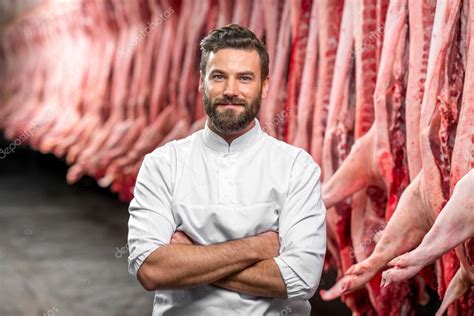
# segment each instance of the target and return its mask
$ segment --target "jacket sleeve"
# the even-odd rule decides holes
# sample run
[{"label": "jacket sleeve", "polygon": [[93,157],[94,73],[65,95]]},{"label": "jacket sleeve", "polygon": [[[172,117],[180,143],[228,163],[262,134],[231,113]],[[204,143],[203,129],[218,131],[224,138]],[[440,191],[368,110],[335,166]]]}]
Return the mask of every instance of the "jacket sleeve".
[{"label": "jacket sleeve", "polygon": [[128,238],[129,256],[128,260],[130,273],[136,275],[141,265],[150,254],[159,247],[169,243],[176,227],[171,208],[171,195],[172,197],[171,178],[172,175],[170,166],[169,157],[166,153],[166,148],[161,147],[145,157],[138,174],[134,191],[134,198],[131,202],[129,207]]},{"label": "jacket sleeve", "polygon": [[326,210],[321,198],[320,169],[309,154],[302,151],[293,164],[287,198],[280,213],[279,232],[281,248],[279,256],[274,259],[279,267],[287,288],[288,299],[310,299],[314,294],[319,284],[323,267],[326,248]]}]

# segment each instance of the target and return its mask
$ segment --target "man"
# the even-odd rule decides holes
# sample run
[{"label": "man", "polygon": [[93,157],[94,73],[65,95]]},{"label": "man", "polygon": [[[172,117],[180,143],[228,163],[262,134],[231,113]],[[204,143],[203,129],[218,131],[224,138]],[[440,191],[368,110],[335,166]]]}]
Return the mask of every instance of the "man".
[{"label": "man", "polygon": [[278,315],[282,314],[309,315],[311,307],[308,301],[315,293],[321,276],[326,246],[325,209],[320,194],[320,169],[308,153],[271,137],[263,132],[256,117],[259,111],[261,100],[267,96],[269,82],[268,55],[263,44],[251,31],[237,25],[229,25],[213,31],[201,42],[200,88],[208,117],[205,128],[184,139],[171,142],[146,155],[137,179],[133,200],[130,205],[129,236],[129,269],[138,279],[145,289],[155,291],[153,315]]}]

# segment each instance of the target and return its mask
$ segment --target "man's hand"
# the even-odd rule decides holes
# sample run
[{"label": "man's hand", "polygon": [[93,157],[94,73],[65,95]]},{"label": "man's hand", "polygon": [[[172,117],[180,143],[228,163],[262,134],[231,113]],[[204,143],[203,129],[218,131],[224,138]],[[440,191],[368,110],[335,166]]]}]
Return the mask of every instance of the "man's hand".
[{"label": "man's hand", "polygon": [[280,245],[279,239],[279,235],[277,232],[273,231],[269,231],[262,233],[255,236],[258,241],[256,244],[259,249],[259,251],[266,254],[265,258],[271,259],[279,255]]},{"label": "man's hand", "polygon": [[256,242],[255,244],[258,251],[263,254],[267,259],[262,260],[232,275],[228,276],[216,281],[212,285],[240,293],[263,297],[287,299],[287,294],[286,285],[282,277],[278,266],[273,258],[278,256],[280,248],[279,235],[276,231],[269,231],[255,236]]},{"label": "man's hand", "polygon": [[193,245],[194,243],[184,232],[180,231],[176,231],[172,236],[170,243],[171,244],[186,244]]}]

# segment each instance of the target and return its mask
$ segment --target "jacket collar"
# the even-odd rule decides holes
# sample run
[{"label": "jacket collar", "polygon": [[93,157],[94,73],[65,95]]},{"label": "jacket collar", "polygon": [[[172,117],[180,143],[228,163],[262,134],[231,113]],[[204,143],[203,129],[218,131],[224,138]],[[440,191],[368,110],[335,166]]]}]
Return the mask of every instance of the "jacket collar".
[{"label": "jacket collar", "polygon": [[250,147],[258,141],[263,135],[258,119],[254,118],[255,125],[248,131],[244,134],[233,140],[230,145],[219,135],[210,129],[208,125],[209,123],[209,118],[207,118],[204,129],[203,133],[203,137],[205,145],[214,150],[219,152],[226,153],[232,153],[244,150]]}]

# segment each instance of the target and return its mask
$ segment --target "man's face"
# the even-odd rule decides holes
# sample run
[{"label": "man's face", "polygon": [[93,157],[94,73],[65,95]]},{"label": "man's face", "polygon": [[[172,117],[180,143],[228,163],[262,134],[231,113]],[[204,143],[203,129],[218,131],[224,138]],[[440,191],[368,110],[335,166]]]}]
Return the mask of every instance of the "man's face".
[{"label": "man's face", "polygon": [[260,61],[258,53],[254,50],[221,49],[215,53],[211,53],[208,60],[205,77],[201,75],[200,82],[200,89],[203,93],[203,100],[206,112],[213,127],[219,132],[225,134],[230,134],[241,131],[251,123],[257,115],[260,109],[261,99],[266,97],[268,90],[268,78],[262,82],[261,76]]}]

